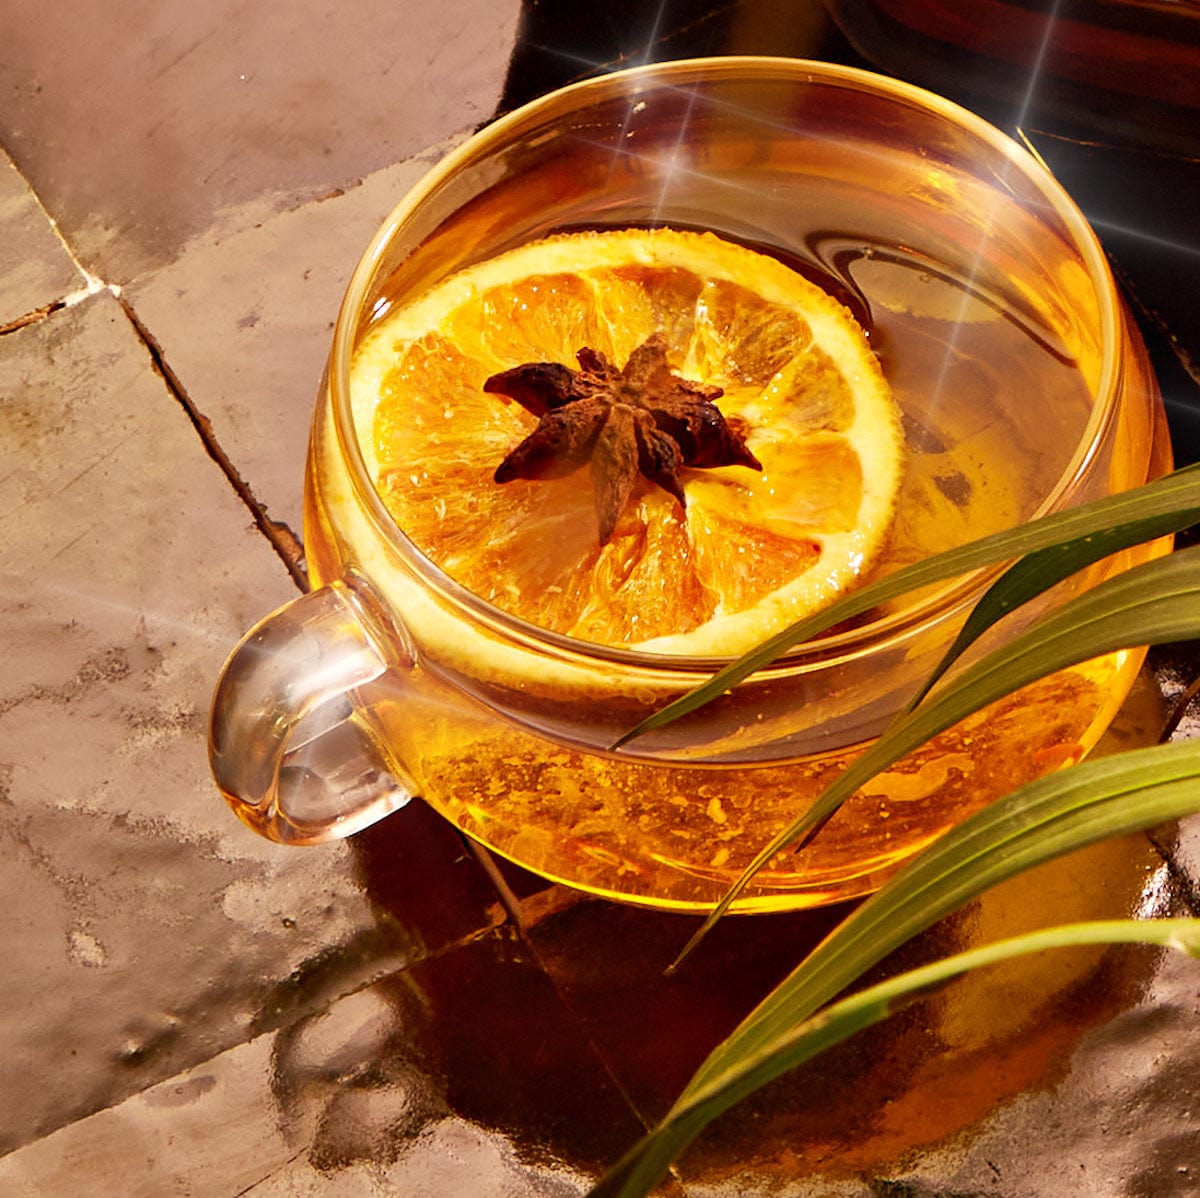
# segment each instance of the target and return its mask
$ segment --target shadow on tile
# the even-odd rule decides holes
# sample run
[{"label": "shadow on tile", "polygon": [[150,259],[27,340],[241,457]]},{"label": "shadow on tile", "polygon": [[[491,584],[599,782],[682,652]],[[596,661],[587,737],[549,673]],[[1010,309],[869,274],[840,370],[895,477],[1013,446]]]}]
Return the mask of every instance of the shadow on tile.
[{"label": "shadow on tile", "polygon": [[350,843],[363,891],[380,913],[406,931],[409,937],[432,952],[501,923],[506,917],[497,891],[460,833],[419,799],[397,813],[357,834]]},{"label": "shadow on tile", "polygon": [[[1040,955],[975,974],[840,1046],[764,1090],[719,1120],[685,1159],[683,1174],[686,1184],[730,1184],[729,1194],[771,1192],[786,1179],[808,1178],[818,1185],[887,1171],[893,1163],[967,1131],[1015,1095],[1055,1085],[1084,1034],[1135,1005],[1153,962],[1149,953],[1095,949]],[[695,926],[689,919],[585,900],[554,909],[529,924],[530,941],[611,1069],[646,1119],[661,1117],[701,1059],[846,912],[843,908],[785,916],[729,918],[675,977],[661,971]],[[911,942],[874,971],[875,978],[975,945],[1055,922],[1150,913],[1148,905],[1177,910],[1159,855],[1145,837],[1135,837],[1106,844],[1046,866],[995,889]],[[1083,1109],[1063,1117],[1084,1118]]]},{"label": "shadow on tile", "polygon": [[[337,1009],[291,1025],[276,1037],[270,1081],[283,1120],[312,1126],[308,1162],[322,1174],[363,1164],[387,1169],[389,1181],[407,1195],[421,1188],[422,1171],[432,1166],[416,1143],[448,1119],[468,1124],[475,1132],[507,1146],[504,1154],[531,1169],[548,1168],[576,1177],[595,1175],[640,1132],[636,1118],[535,959],[510,929],[497,930],[390,976],[365,993],[338,1005],[354,1018],[340,1021]],[[503,1192],[486,1177],[478,1178],[479,1193]]]}]

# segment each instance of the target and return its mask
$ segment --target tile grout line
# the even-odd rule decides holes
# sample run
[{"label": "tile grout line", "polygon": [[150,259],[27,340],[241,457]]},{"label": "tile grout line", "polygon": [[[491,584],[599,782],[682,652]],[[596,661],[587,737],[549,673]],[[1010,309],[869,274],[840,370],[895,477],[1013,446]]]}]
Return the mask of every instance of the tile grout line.
[{"label": "tile grout line", "polygon": [[520,911],[520,902],[508,884],[491,854],[486,848],[461,832],[458,832],[459,837],[493,886],[496,892],[502,908],[518,930],[525,931]]},{"label": "tile grout line", "polygon": [[119,288],[87,275],[72,258],[72,263],[84,274],[87,281],[86,285],[15,318],[0,326],[0,336],[16,332],[23,328],[39,323],[57,312],[71,307],[101,292],[107,292],[119,298]]},{"label": "tile grout line", "polygon": [[29,325],[37,323],[45,319],[55,312],[67,307],[66,299],[59,299],[41,306],[11,320],[0,326],[0,337],[15,332]]},{"label": "tile grout line", "polygon": [[1154,829],[1145,833],[1149,843],[1162,861],[1168,877],[1191,916],[1200,916],[1200,887],[1189,875],[1186,869],[1180,866],[1175,853],[1169,845],[1165,844]]},{"label": "tile grout line", "polygon": [[136,334],[146,347],[154,367],[189,418],[208,454],[220,468],[239,497],[252,514],[255,524],[267,539],[287,569],[293,581],[303,593],[310,589],[301,541],[287,524],[270,518],[217,440],[210,421],[192,401],[183,384],[167,361],[161,346],[118,289],[115,295]]},{"label": "tile grout line", "polygon": [[238,496],[251,513],[255,524],[280,558],[297,588],[303,592],[310,590],[302,542],[287,524],[272,520],[217,441],[209,419],[199,410],[166,360],[162,348],[124,297],[120,285],[106,282],[91,272],[79,259],[40,197],[10,157],[9,163],[26,185],[28,192],[69,259],[84,281],[84,286],[0,327],[0,336],[17,331],[105,291],[117,300],[138,337],[146,347],[154,367],[190,420],[208,454],[222,471]]},{"label": "tile grout line", "polygon": [[0,145],[0,157],[7,160],[9,167],[14,171],[71,263],[84,281],[84,286],[23,316],[0,327],[0,334],[11,332],[28,324],[34,323],[65,307],[69,307],[103,290],[109,290],[115,295],[119,294],[119,288],[113,284],[108,284],[88,270],[79,259],[62,233],[56,220],[46,207],[37,191],[26,177],[6,146]]},{"label": "tile grout line", "polygon": [[[508,884],[494,858],[487,848],[460,832],[459,834],[497,891],[502,907],[506,912],[516,935],[536,964],[541,975],[549,984],[563,1009],[569,1016],[603,1072],[635,1120],[646,1132],[651,1129],[655,1120],[643,1111],[605,1051],[592,1035],[585,1020],[555,976],[546,966],[521,911],[522,903]],[[679,1181],[672,1165],[672,1176]]]},{"label": "tile grout line", "polygon": [[495,889],[516,935],[537,965],[542,977],[547,981],[606,1076],[636,1121],[648,1132],[654,1121],[640,1107],[603,1049],[591,1034],[585,1021],[554,975],[546,966],[521,911],[522,903],[504,877],[494,858],[487,848],[460,832],[460,836]]}]

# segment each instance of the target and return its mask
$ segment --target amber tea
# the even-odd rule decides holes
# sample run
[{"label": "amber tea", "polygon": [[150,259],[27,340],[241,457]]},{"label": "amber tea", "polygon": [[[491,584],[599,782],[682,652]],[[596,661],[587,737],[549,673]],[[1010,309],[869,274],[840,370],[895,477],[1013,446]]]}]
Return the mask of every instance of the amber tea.
[{"label": "amber tea", "polygon": [[[833,477],[808,494],[813,472],[833,468],[845,448],[831,441],[827,371],[801,386],[792,376],[807,332],[785,326],[768,305],[756,311],[749,290],[765,263],[745,263],[738,295],[682,283],[673,264],[656,286],[644,261],[580,274],[578,264],[599,233],[543,243],[516,259],[530,266],[478,272],[451,285],[471,297],[446,320],[438,295],[428,313],[445,331],[431,332],[406,309],[391,313],[360,347],[350,379],[361,429],[385,504],[426,556],[490,603],[566,635],[669,652],[712,643],[692,630],[730,602],[747,603],[794,570],[819,572],[826,588],[831,568],[798,549],[827,517],[851,489],[857,513],[862,481]],[[934,263],[908,252],[865,214],[872,236],[826,235],[834,251],[802,266],[863,319],[902,413],[902,468],[880,551],[860,568],[862,579],[1028,517],[1065,468],[1092,410],[1084,366],[996,292],[982,294],[964,264]],[[453,715],[416,725],[405,712],[402,757],[462,828],[541,872],[608,892],[615,874],[625,895],[710,903],[737,876],[764,841],[794,818],[857,752],[860,744],[754,769],[664,768],[574,752],[560,745]],[[594,325],[642,317],[668,325],[676,362],[724,389],[716,405],[767,423],[751,430],[751,448],[799,420],[811,419],[821,444],[782,447],[802,477],[780,506],[795,522],[789,539],[778,516],[767,528],[694,511],[715,484],[685,465],[689,507],[642,479],[619,523],[601,545],[593,471],[583,468],[523,484],[519,495],[492,476],[505,451],[538,425],[534,416],[485,386],[491,373],[524,359],[569,364],[586,339],[612,350],[621,335]],[[947,813],[971,811],[979,794],[994,794],[1080,756],[1106,721],[1138,658],[1122,653],[1057,676],[955,730],[866,788],[798,863],[785,859],[759,878],[758,906],[769,904],[772,889],[819,899],[844,896],[875,882],[894,858],[941,831]],[[704,565],[724,550],[750,577],[724,593]],[[742,651],[806,612],[790,609],[763,619],[750,638],[724,647]],[[690,346],[742,321],[725,363],[709,343],[700,355]],[[862,433],[874,455],[891,433],[886,413],[873,413]],[[721,472],[743,503],[760,480],[727,465]],[[622,232],[645,260],[654,233]],[[764,392],[784,392],[778,411],[762,412]],[[638,287],[650,297],[618,298],[611,291]],[[806,197],[816,211],[822,198],[819,185]],[[832,194],[824,210],[848,213]],[[647,329],[625,336],[627,350]],[[514,281],[509,270],[535,271]]]}]

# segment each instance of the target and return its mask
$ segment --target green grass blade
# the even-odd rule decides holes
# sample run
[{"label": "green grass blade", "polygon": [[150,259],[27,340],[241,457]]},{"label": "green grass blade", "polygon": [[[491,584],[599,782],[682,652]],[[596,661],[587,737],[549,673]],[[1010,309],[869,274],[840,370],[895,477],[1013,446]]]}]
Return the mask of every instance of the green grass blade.
[{"label": "green grass blade", "polygon": [[1200,812],[1200,740],[1134,750],[1085,762],[1034,781],[985,808],[942,836],[850,915],[778,985],[700,1067],[684,1092],[684,1097],[741,1058],[753,1054],[799,1020],[809,1017],[897,947],[995,884],[1065,852]]},{"label": "green grass blade", "polygon": [[1030,522],[981,539],[914,564],[854,592],[822,612],[792,625],[713,675],[706,682],[659,710],[614,742],[614,749],[699,709],[757,671],[771,664],[795,645],[820,635],[835,625],[911,591],[1047,549],[1067,541],[1103,535],[1133,543],[1180,530],[1200,521],[1200,462],[1144,486]]},{"label": "green grass blade", "polygon": [[758,1088],[863,1029],[877,1023],[965,973],[1023,955],[1064,947],[1126,943],[1139,943],[1175,949],[1200,958],[1200,919],[1100,921],[1067,925],[1027,934],[957,954],[878,984],[838,1002],[817,1015],[789,1028],[754,1054],[748,1054],[694,1092],[620,1161],[612,1173],[591,1190],[588,1198],[643,1198],[666,1174],[670,1164],[709,1122]]},{"label": "green grass blade", "polygon": [[1117,649],[1200,638],[1200,546],[1135,567],[1079,596],[1000,649],[978,661],[916,709],[900,717],[822,793],[806,813],[768,843],[751,862],[682,951],[675,965],[689,954],[745,888],[751,879],[775,854],[793,842],[806,843],[859,787],[920,745],[986,705],[1052,672]]}]

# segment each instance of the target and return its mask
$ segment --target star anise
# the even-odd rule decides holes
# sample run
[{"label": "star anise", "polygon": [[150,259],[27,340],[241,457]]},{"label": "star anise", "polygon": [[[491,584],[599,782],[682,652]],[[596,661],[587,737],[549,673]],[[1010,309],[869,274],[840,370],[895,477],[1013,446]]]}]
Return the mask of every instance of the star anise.
[{"label": "star anise", "polygon": [[724,418],[713,402],[723,394],[723,388],[683,379],[670,371],[664,338],[657,333],[632,352],[623,370],[615,368],[602,353],[585,347],[577,351],[578,372],[560,363],[527,363],[489,377],[483,390],[513,399],[540,419],[536,429],[507,455],[493,475],[498,484],[520,479],[544,479],[566,476],[591,460],[601,545],[608,541],[633,491],[639,472],[685,504],[680,468],[743,465],[760,471],[762,467],[741,436]]}]

